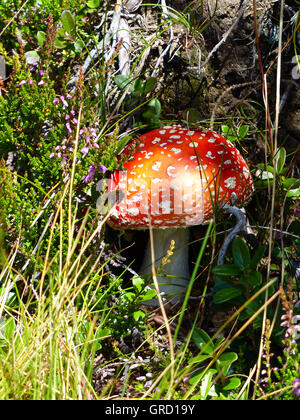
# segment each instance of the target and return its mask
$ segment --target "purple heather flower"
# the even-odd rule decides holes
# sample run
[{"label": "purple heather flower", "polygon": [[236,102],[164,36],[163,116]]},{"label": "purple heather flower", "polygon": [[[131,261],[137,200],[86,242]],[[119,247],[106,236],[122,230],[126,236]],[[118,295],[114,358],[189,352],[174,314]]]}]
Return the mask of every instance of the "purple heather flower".
[{"label": "purple heather flower", "polygon": [[19,86],[21,86],[27,83],[27,80],[22,80],[19,84]]},{"label": "purple heather flower", "polygon": [[297,397],[300,397],[300,377],[298,378],[297,378],[292,382],[293,386],[293,391]]},{"label": "purple heather flower", "polygon": [[28,81],[31,86],[33,84],[33,80],[32,79],[28,79],[30,80]]},{"label": "purple heather flower", "polygon": [[39,73],[42,77],[44,75],[44,71],[42,70],[40,70]]},{"label": "purple heather flower", "polygon": [[107,168],[103,165],[102,164],[99,166],[99,170],[101,173],[105,173],[107,170]]},{"label": "purple heather flower", "polygon": [[89,147],[85,145],[81,150],[81,153],[84,155],[82,156],[86,156],[89,151]]},{"label": "purple heather flower", "polygon": [[144,388],[148,388],[152,385],[153,381],[151,380],[150,380],[146,381],[146,383],[144,384]]},{"label": "purple heather flower", "polygon": [[71,99],[72,97],[73,96],[68,93],[66,96],[68,99]]},{"label": "purple heather flower", "polygon": [[65,120],[69,120],[70,119],[70,115],[68,114],[65,115]]},{"label": "purple heather flower", "polygon": [[55,104],[59,101],[57,97],[55,99],[54,97],[53,104]]},{"label": "purple heather flower", "polygon": [[68,121],[66,124],[67,131],[71,134],[72,132],[72,128],[71,130],[70,124]]},{"label": "purple heather flower", "polygon": [[42,79],[39,83],[38,81],[38,86],[40,86],[44,84],[45,83]]},{"label": "purple heather flower", "polygon": [[61,94],[60,99],[62,103],[65,107],[68,107],[68,102],[65,100],[64,95],[63,97]]},{"label": "purple heather flower", "polygon": [[93,181],[95,173],[95,167],[93,163],[90,166],[88,174],[86,176],[82,177],[82,181],[87,184]]}]

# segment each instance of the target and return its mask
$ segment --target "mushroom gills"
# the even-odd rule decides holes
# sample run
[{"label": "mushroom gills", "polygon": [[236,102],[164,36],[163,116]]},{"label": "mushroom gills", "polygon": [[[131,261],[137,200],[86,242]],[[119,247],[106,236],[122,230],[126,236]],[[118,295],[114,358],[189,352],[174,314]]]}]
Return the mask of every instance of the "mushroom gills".
[{"label": "mushroom gills", "polygon": [[[163,266],[163,272],[156,274],[160,292],[163,298],[164,303],[171,304],[175,304],[183,300],[189,280],[188,246],[189,238],[189,228],[180,227],[178,228],[167,228],[153,229],[154,263],[156,267],[161,268],[163,260],[169,251],[172,239],[174,242],[174,247],[172,255],[168,258],[169,262]],[[140,274],[144,276],[149,282],[150,288],[155,288],[152,282],[152,270],[151,243],[149,238],[145,254],[140,270]],[[143,302],[143,304],[156,307],[159,306],[158,298]]]}]

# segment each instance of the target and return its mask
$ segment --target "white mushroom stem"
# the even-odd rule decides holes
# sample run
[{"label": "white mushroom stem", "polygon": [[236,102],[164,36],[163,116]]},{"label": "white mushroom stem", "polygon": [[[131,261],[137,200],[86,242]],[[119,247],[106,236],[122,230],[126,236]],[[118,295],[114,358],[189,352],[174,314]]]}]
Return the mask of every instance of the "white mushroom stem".
[{"label": "white mushroom stem", "polygon": [[[163,267],[163,275],[158,274],[157,278],[159,285],[160,293],[171,303],[176,303],[183,300],[190,277],[189,270],[188,254],[189,232],[189,228],[161,228],[157,229],[153,229],[153,237],[155,261],[153,262],[151,258],[151,248],[150,239],[149,239],[144,258],[140,270],[140,274],[152,278],[152,264],[154,263],[156,267],[160,267],[162,263],[162,259],[166,256],[170,248],[171,240],[175,242],[173,253],[169,258],[170,262]],[[158,306],[158,299],[152,299],[144,303],[153,306]]]}]

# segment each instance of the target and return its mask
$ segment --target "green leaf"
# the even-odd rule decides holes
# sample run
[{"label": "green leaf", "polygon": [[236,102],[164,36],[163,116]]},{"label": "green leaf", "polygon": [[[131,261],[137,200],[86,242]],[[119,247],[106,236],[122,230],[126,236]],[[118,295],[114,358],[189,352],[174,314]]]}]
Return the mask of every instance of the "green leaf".
[{"label": "green leaf", "polygon": [[232,132],[229,126],[225,125],[223,125],[221,126],[222,134],[225,135],[232,134]]},{"label": "green leaf", "polygon": [[200,372],[194,375],[190,378],[189,383],[192,385],[197,384],[201,379],[201,384],[203,379],[204,381],[205,387],[208,391],[206,392],[209,392],[212,376],[218,372],[214,369],[209,369],[207,373],[203,376],[203,372]]},{"label": "green leaf", "polygon": [[244,275],[243,278],[247,284],[254,287],[258,286],[262,284],[262,274],[259,272],[255,271],[251,271],[251,272]]},{"label": "green leaf", "polygon": [[242,295],[242,293],[243,293],[241,289],[237,287],[228,287],[230,288],[225,288],[216,292],[213,298],[213,302],[216,304],[219,304],[230,301],[231,300]]},{"label": "green leaf", "polygon": [[274,177],[273,173],[269,171],[262,171],[262,173],[260,175],[260,179],[263,180],[272,180]]},{"label": "green leaf", "polygon": [[236,276],[240,275],[242,271],[241,270],[238,266],[231,264],[223,264],[213,267],[212,272],[212,273],[218,276]]},{"label": "green leaf", "polygon": [[159,118],[161,111],[161,105],[159,100],[155,98],[156,99],[152,99],[149,103],[146,111],[142,114],[143,118],[149,119],[154,118]]},{"label": "green leaf", "polygon": [[300,199],[300,187],[298,188],[289,190],[287,193],[287,197],[294,199],[294,200],[299,199]]},{"label": "green leaf", "polygon": [[131,93],[136,99],[141,97],[143,94],[144,86],[141,80],[142,79],[137,78],[134,82],[131,91]]},{"label": "green leaf", "polygon": [[263,257],[265,253],[266,247],[264,246],[259,246],[261,247],[257,248],[253,256],[250,265],[250,269],[251,267],[254,271],[255,270],[260,261]]},{"label": "green leaf", "polygon": [[239,127],[238,134],[238,136],[242,138],[246,137],[246,134],[247,136],[249,130],[249,126],[247,125],[241,125],[243,126]]},{"label": "green leaf", "polygon": [[68,41],[66,37],[67,36],[65,31],[63,27],[60,27],[57,32],[55,41],[54,42],[55,47],[59,49],[63,49],[66,48],[67,44],[67,40]]},{"label": "green leaf", "polygon": [[144,86],[144,95],[146,95],[150,92],[154,90],[155,87],[157,82],[156,78],[152,77],[150,77],[145,81]]},{"label": "green leaf", "polygon": [[72,14],[69,10],[64,10],[61,15],[61,21],[64,29],[72,38],[76,37],[76,27],[75,20]]},{"label": "green leaf", "polygon": [[155,299],[156,293],[155,289],[148,289],[143,296],[142,302],[143,301],[147,301],[153,299],[154,297]]},{"label": "green leaf", "polygon": [[288,189],[292,187],[297,188],[300,186],[300,182],[299,179],[293,178],[286,178],[282,177],[282,179],[283,185],[285,189]]},{"label": "green leaf", "polygon": [[123,136],[119,141],[116,146],[116,150],[115,151],[116,155],[119,155],[128,143],[132,138],[132,136]]},{"label": "green leaf", "polygon": [[237,353],[233,352],[227,352],[222,354],[221,354],[218,359],[221,365],[224,364],[230,363],[231,364],[238,359],[238,357]]},{"label": "green leaf", "polygon": [[81,52],[83,48],[84,44],[82,40],[77,40],[74,44],[75,51],[77,52]]},{"label": "green leaf", "polygon": [[131,79],[129,77],[122,75],[119,75],[115,76],[114,80],[116,84],[121,90],[125,90],[131,82]]},{"label": "green leaf", "polygon": [[275,158],[275,162],[274,167],[276,171],[277,174],[281,174],[283,170],[285,164],[286,158],[286,151],[284,147],[280,147],[277,152]]},{"label": "green leaf", "polygon": [[245,242],[240,238],[235,238],[233,242],[232,247],[233,257],[235,265],[241,268],[249,267],[251,262],[250,253],[248,248]]},{"label": "green leaf", "polygon": [[200,354],[196,356],[192,358],[191,357],[188,361],[188,364],[192,364],[196,363],[199,364],[203,362],[203,361],[209,359],[207,358],[212,358],[212,356],[207,354]]},{"label": "green leaf", "polygon": [[99,328],[96,332],[95,336],[96,336],[97,339],[102,339],[108,337],[110,334],[111,336],[111,330],[108,328]]},{"label": "green leaf", "polygon": [[195,344],[203,353],[208,354],[212,354],[214,350],[214,345],[210,337],[204,330],[197,328],[195,328],[192,334],[192,338]]},{"label": "green leaf", "polygon": [[87,6],[90,8],[98,8],[100,5],[100,0],[90,0],[87,2]]},{"label": "green leaf", "polygon": [[214,390],[213,380],[213,376],[216,372],[216,370],[214,369],[209,369],[207,373],[206,373],[201,381],[200,390],[200,392],[202,399],[206,399],[206,398],[211,392],[213,388]]},{"label": "green leaf", "polygon": [[226,376],[230,367],[232,363],[238,359],[238,355],[234,352],[227,352],[227,353],[220,354],[222,355],[218,358],[216,365],[218,371],[222,373],[225,377]]},{"label": "green leaf", "polygon": [[229,391],[235,389],[239,387],[241,383],[240,379],[237,377],[228,377],[226,383],[223,387],[222,385],[222,391]]},{"label": "green leaf", "polygon": [[138,310],[133,313],[133,317],[135,321],[139,321],[145,319],[146,315],[144,311],[140,310]]},{"label": "green leaf", "polygon": [[46,38],[46,33],[42,31],[38,31],[37,34],[37,38],[39,46],[42,48]]},{"label": "green leaf", "polygon": [[182,115],[185,120],[190,123],[194,123],[200,120],[202,116],[200,112],[197,110],[193,108],[189,108],[185,110],[184,110]]},{"label": "green leaf", "polygon": [[141,277],[137,276],[134,276],[132,279],[133,286],[139,291],[141,291],[144,285],[144,281]]}]

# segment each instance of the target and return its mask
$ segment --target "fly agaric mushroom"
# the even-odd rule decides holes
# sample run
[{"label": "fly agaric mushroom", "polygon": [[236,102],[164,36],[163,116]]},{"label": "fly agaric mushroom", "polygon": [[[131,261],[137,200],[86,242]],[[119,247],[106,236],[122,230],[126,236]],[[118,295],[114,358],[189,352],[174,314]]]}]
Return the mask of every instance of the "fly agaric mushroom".
[{"label": "fly agaric mushroom", "polygon": [[[188,251],[189,234],[187,227],[206,223],[211,219],[216,206],[229,202],[234,192],[238,201],[243,202],[253,193],[253,185],[249,170],[245,161],[233,144],[222,136],[212,131],[201,129],[191,130],[178,126],[169,126],[153,130],[140,136],[140,142],[136,151],[131,155],[132,145],[128,145],[123,152],[128,156],[128,160],[124,165],[125,171],[116,171],[112,174],[108,187],[108,193],[117,193],[120,189],[124,194],[123,200],[116,205],[108,222],[111,227],[119,229],[146,229],[151,225],[153,229],[154,245],[156,261],[158,266],[170,247],[170,241],[175,240],[175,247],[169,263],[165,267],[164,275],[157,276],[161,291],[167,296],[167,301],[178,302],[183,298],[189,280]],[[141,268],[141,274],[151,274],[151,261],[150,244],[148,244]],[[151,300],[148,304],[157,305],[157,300]]]}]

